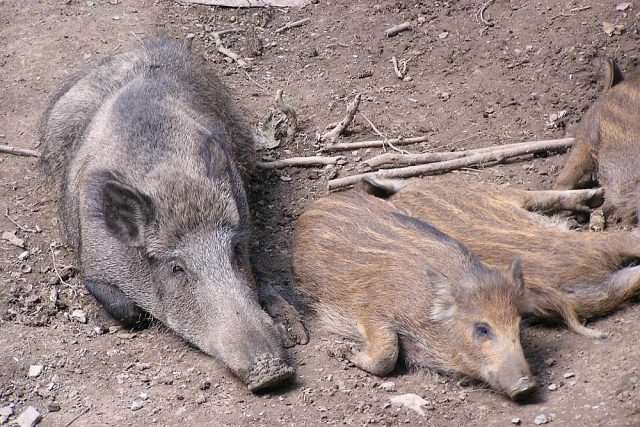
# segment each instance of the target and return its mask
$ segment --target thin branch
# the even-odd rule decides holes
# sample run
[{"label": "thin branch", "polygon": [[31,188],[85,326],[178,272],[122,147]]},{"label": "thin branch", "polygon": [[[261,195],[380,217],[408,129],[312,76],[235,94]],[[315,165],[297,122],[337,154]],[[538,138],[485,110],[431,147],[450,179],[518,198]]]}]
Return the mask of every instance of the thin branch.
[{"label": "thin branch", "polygon": [[267,88],[254,79],[248,72],[246,69],[242,71],[244,71],[247,78],[257,86],[262,89],[266,91],[268,91],[268,88]]},{"label": "thin branch", "polygon": [[321,141],[327,143],[327,147],[331,147],[339,136],[351,123],[358,109],[361,99],[362,93],[357,93],[353,101],[347,105],[347,109],[345,117],[338,123],[338,125],[331,130],[324,133],[320,138]]},{"label": "thin branch", "polygon": [[31,229],[23,226],[18,223],[10,216],[8,207],[6,207],[5,216],[12,223],[21,230],[25,232],[34,233],[34,234],[39,232],[39,231],[35,229]]},{"label": "thin branch", "polygon": [[38,157],[41,155],[37,151],[29,149],[15,147],[3,145],[0,145],[0,153],[4,153],[22,156],[33,157]]},{"label": "thin branch", "polygon": [[564,139],[544,141],[535,141],[519,147],[511,147],[506,149],[502,146],[496,147],[494,151],[475,154],[467,157],[423,165],[411,166],[402,168],[386,169],[368,173],[349,176],[328,181],[328,189],[332,190],[352,185],[360,181],[363,177],[386,178],[406,178],[421,175],[427,175],[446,172],[467,167],[496,162],[499,163],[509,158],[521,156],[537,152],[557,150],[570,147],[574,141],[573,137]]},{"label": "thin branch", "polygon": [[61,283],[67,286],[70,286],[62,277],[59,272],[57,268],[57,265],[53,245],[54,247],[53,243],[49,245],[51,254],[52,257],[54,270],[57,276]]},{"label": "thin branch", "polygon": [[221,35],[226,34],[233,32],[238,32],[242,29],[237,29],[233,29],[225,30],[218,32],[213,32],[211,33],[214,39],[218,52],[234,60],[238,65],[242,67],[246,67],[247,63],[237,54],[224,46],[221,39]]},{"label": "thin branch", "polygon": [[288,167],[297,167],[318,166],[335,164],[340,160],[345,158],[341,156],[330,157],[318,156],[310,156],[308,157],[296,157],[266,162],[260,161],[256,162],[256,166],[260,169],[278,169]]},{"label": "thin branch", "polygon": [[484,19],[484,13],[488,7],[490,5],[495,1],[493,0],[489,0],[485,3],[484,3],[480,9],[477,14],[480,20],[485,26],[490,27],[494,26],[496,24],[492,21],[488,21]]},{"label": "thin branch", "polygon": [[354,150],[362,148],[382,147],[386,145],[393,144],[397,146],[400,145],[409,145],[428,141],[428,136],[424,136],[409,138],[399,138],[383,140],[371,140],[348,143],[337,143],[323,148],[320,150],[326,152],[331,151],[343,151]]},{"label": "thin branch", "polygon": [[407,154],[411,154],[405,150],[400,149],[394,146],[392,143],[388,142],[389,141],[385,135],[372,123],[364,113],[360,112],[363,118],[367,121],[374,131],[378,135],[383,138],[387,145],[392,149],[397,152]]},{"label": "thin branch", "polygon": [[384,31],[384,35],[387,37],[391,37],[397,35],[398,33],[412,29],[411,24],[410,22],[404,22],[404,23],[394,26]]},{"label": "thin branch", "polygon": [[305,24],[310,21],[310,18],[306,18],[287,24],[282,27],[275,30],[274,32],[277,34],[281,33],[295,27],[301,26]]},{"label": "thin branch", "polygon": [[523,147],[532,143],[528,142],[522,142],[507,145],[486,147],[483,148],[452,152],[436,152],[402,155],[394,153],[386,153],[370,158],[364,162],[370,167],[375,168],[391,164],[396,166],[401,165],[411,165],[432,163],[456,159],[470,156],[476,154],[484,153],[494,151],[497,149],[501,149]]},{"label": "thin branch", "polygon": [[394,69],[394,71],[396,75],[399,79],[403,79],[405,75],[407,66],[405,61],[402,70],[400,70],[398,63],[398,62],[395,56],[392,56],[392,61]]}]

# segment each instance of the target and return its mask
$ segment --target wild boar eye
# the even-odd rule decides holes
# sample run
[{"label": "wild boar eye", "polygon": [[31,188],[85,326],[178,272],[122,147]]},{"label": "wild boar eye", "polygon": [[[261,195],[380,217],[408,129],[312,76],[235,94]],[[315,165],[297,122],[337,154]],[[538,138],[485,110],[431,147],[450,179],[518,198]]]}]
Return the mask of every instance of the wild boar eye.
[{"label": "wild boar eye", "polygon": [[492,335],[492,331],[490,326],[485,323],[476,323],[474,326],[474,338],[478,340],[484,340],[491,339]]},{"label": "wild boar eye", "polygon": [[174,273],[184,273],[184,267],[178,263],[173,263],[171,267],[171,271]]}]

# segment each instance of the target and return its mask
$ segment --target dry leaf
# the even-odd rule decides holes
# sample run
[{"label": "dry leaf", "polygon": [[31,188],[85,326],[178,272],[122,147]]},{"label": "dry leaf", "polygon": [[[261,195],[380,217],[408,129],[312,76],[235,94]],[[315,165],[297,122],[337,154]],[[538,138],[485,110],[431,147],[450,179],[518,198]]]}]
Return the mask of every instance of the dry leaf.
[{"label": "dry leaf", "polygon": [[21,248],[25,248],[25,241],[22,239],[17,237],[14,232],[8,231],[4,231],[1,236],[1,239],[4,240],[8,241],[9,243],[13,245]]},{"label": "dry leaf", "polygon": [[632,7],[632,3],[630,2],[624,2],[626,3],[621,3],[616,6],[616,10],[619,11],[624,12],[628,9]]}]

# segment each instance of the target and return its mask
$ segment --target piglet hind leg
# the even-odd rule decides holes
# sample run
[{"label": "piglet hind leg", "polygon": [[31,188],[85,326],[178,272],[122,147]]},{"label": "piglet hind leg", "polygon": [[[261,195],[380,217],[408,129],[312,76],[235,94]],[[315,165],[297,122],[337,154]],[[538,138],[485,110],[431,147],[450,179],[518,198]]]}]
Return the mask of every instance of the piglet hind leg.
[{"label": "piglet hind leg", "polygon": [[[554,190],[564,190],[584,188],[590,186],[593,182],[597,170],[596,155],[594,145],[588,142],[578,142],[573,148],[567,162],[558,177],[553,187]],[[582,131],[587,134],[587,140],[595,142],[593,136],[597,134],[597,122],[593,121],[594,123],[589,128]]]},{"label": "piglet hind leg", "polygon": [[564,211],[571,211],[577,213],[587,213],[602,205],[604,201],[604,190],[600,188],[596,189],[568,190],[523,191],[521,198],[522,207],[530,211],[546,213]]},{"label": "piglet hind leg", "polygon": [[274,321],[279,331],[285,348],[290,348],[296,345],[304,345],[308,343],[309,339],[309,334],[300,314],[292,304],[285,300],[271,284],[265,284],[260,287],[259,295],[261,304]]},{"label": "piglet hind leg", "polygon": [[115,320],[129,328],[146,328],[151,322],[151,316],[146,312],[141,309],[119,289],[112,285],[101,281],[90,279],[85,279],[85,287]]},{"label": "piglet hind leg", "polygon": [[361,332],[365,348],[355,353],[350,361],[359,368],[376,376],[384,376],[390,373],[395,367],[399,353],[399,342],[397,332],[390,326],[380,322],[376,322],[369,319],[362,319],[358,321],[358,328]]}]

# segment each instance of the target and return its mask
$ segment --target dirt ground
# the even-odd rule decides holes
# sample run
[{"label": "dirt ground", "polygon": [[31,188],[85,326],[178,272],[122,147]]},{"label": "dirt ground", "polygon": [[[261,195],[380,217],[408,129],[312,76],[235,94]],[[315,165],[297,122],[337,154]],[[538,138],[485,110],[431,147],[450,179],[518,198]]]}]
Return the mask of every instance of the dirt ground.
[{"label": "dirt ground", "polygon": [[[560,137],[569,134],[601,89],[601,60],[615,55],[624,71],[640,65],[639,9],[616,10],[617,1],[498,1],[488,6],[483,17],[495,24],[489,28],[477,19],[481,1],[320,1],[302,9],[228,9],[184,5],[168,1],[84,0],[0,1],[0,144],[37,149],[36,126],[48,99],[72,72],[94,65],[113,52],[121,52],[160,32],[191,43],[194,51],[205,55],[256,121],[264,119],[272,107],[275,91],[285,89],[285,99],[298,112],[300,131],[293,142],[260,153],[264,160],[316,153],[316,134],[343,116],[345,105],[358,92],[364,93],[360,109],[386,137],[428,135],[429,141],[406,148],[412,152],[440,151]],[[542,413],[552,425],[640,425],[640,306],[632,304],[592,325],[611,333],[607,341],[593,341],[571,333],[561,326],[532,326],[523,331],[523,346],[542,389],[537,400],[519,405],[479,385],[425,372],[396,371],[383,389],[382,380],[359,371],[338,356],[344,342],[313,330],[310,344],[290,350],[298,366],[297,380],[290,388],[255,396],[210,359],[161,326],[133,333],[119,329],[82,287],[73,252],[63,244],[57,225],[54,195],[33,158],[0,155],[0,210],[24,227],[41,230],[38,234],[21,230],[0,214],[0,231],[14,231],[25,243],[25,250],[0,239],[0,408],[13,405],[12,421],[30,405],[42,414],[40,425],[321,425],[510,425],[515,417],[528,426]],[[325,195],[327,178],[357,173],[363,160],[383,151],[376,149],[345,152],[346,163],[335,168],[288,169],[258,173],[250,190],[254,205],[256,270],[259,280],[274,282],[287,292],[291,287],[288,259],[292,225],[311,200]],[[440,179],[485,181],[531,189],[550,188],[565,156],[525,158],[497,166],[469,169],[445,175]],[[246,32],[224,35],[225,45],[250,59],[247,73],[217,53],[211,32],[240,27]],[[390,405],[390,397],[414,392],[428,401],[423,414]],[[360,114],[343,141],[356,141],[378,137]],[[390,58],[409,61],[406,81],[396,78]],[[414,29],[387,39],[382,31],[407,20]],[[302,18],[311,18],[307,24],[276,34],[275,29]],[[621,34],[605,35],[602,21],[625,27]],[[30,365],[44,365],[38,377],[27,377]],[[86,313],[86,324],[73,319],[74,309]]]}]

